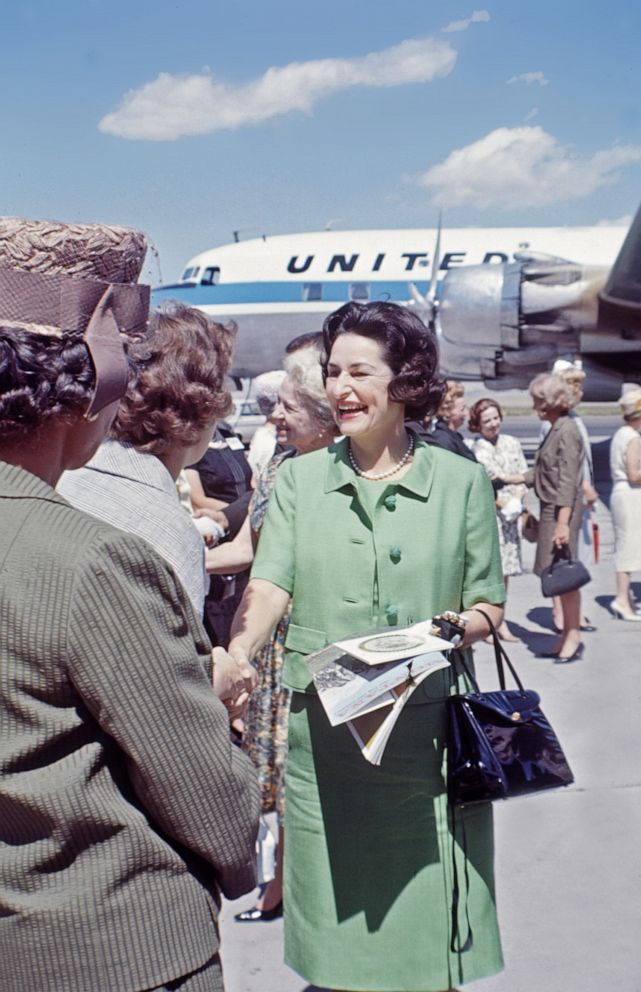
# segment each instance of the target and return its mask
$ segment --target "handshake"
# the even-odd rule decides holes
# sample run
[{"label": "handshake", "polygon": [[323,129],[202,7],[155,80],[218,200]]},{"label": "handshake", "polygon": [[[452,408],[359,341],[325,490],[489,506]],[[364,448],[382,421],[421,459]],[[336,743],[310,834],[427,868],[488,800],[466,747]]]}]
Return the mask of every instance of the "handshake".
[{"label": "handshake", "polygon": [[230,654],[223,647],[217,647],[212,650],[213,668],[213,687],[216,694],[226,707],[229,712],[231,718],[241,715],[244,710],[257,683],[257,671],[250,662],[243,648],[232,647]]}]

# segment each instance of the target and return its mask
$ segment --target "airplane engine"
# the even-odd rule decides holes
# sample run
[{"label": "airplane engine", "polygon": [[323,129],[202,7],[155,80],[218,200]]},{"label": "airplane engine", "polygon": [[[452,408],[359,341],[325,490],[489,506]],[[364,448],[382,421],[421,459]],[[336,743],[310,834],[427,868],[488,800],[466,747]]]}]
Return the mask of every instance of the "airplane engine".
[{"label": "airplane engine", "polygon": [[[526,388],[536,374],[550,370],[556,358],[581,356],[587,374],[586,399],[607,400],[619,397],[623,376],[602,360],[600,338],[596,337],[600,293],[604,288],[608,274],[607,268],[583,266],[552,256],[530,253],[517,253],[513,263],[470,266],[449,269],[440,288],[435,324],[440,347],[440,362],[443,372],[452,378],[477,379],[480,374],[488,387],[494,389]],[[636,345],[641,360],[641,340]],[[594,356],[586,355],[586,351],[595,351]]]}]

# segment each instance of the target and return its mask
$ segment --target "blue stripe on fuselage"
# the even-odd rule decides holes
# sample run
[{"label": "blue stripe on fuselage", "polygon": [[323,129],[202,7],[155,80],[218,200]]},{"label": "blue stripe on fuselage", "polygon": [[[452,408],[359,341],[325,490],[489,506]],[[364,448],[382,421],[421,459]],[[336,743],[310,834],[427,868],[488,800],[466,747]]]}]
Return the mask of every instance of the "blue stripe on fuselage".
[{"label": "blue stripe on fuselage", "polygon": [[[192,306],[241,304],[318,302],[343,303],[351,299],[351,287],[355,285],[365,285],[369,287],[369,300],[406,300],[410,298],[409,284],[412,280],[379,281],[355,280],[342,282],[300,281],[260,282],[210,285],[186,284],[154,288],[152,295],[152,306],[157,306],[166,299],[180,300]],[[304,286],[309,285],[322,285],[321,300],[305,298]],[[420,294],[425,294],[429,287],[429,282],[414,282]]]}]

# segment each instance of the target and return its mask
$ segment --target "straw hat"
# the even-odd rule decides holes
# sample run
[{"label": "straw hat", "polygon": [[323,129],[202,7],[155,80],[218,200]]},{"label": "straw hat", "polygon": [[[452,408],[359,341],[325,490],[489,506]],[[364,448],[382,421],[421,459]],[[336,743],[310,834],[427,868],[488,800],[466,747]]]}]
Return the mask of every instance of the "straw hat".
[{"label": "straw hat", "polygon": [[4,217],[0,219],[0,323],[4,329],[60,338],[80,334],[88,350],[96,376],[94,394],[85,415],[91,419],[105,406],[124,395],[128,383],[129,369],[121,337],[144,333],[148,319],[149,287],[137,285],[146,250],[146,239],[142,233],[126,228],[100,224],[77,224]]}]

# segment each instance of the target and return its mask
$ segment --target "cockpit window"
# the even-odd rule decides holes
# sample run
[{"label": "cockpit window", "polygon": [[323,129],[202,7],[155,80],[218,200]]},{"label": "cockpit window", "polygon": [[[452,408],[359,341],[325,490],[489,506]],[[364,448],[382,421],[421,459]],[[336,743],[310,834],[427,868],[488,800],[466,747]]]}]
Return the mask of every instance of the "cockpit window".
[{"label": "cockpit window", "polygon": [[197,266],[195,267],[189,267],[185,269],[181,277],[182,281],[192,280],[196,279],[201,268]]},{"label": "cockpit window", "polygon": [[220,279],[220,268],[216,266],[209,266],[204,269],[203,275],[201,280],[201,284],[208,285],[215,285],[219,283]]}]

